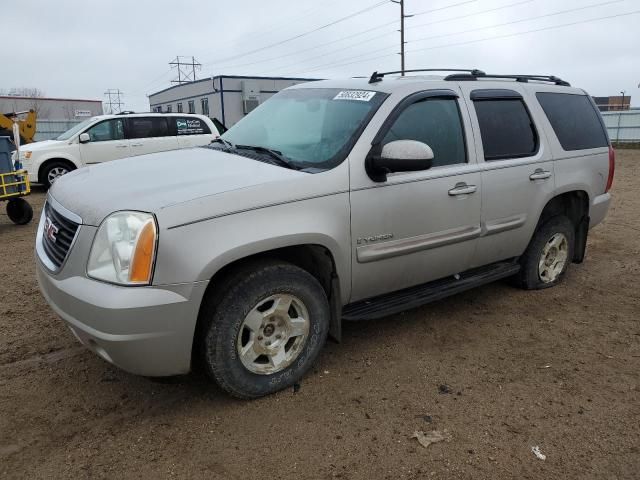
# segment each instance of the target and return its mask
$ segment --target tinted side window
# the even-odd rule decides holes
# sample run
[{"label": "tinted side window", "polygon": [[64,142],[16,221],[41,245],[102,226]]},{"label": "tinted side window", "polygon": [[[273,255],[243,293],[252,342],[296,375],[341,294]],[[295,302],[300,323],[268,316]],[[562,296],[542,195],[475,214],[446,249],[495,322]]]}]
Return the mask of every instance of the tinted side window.
[{"label": "tinted side window", "polygon": [[184,118],[176,117],[175,120],[177,135],[181,136],[184,135],[191,135],[210,134],[211,130],[205,122],[200,119],[196,118]]},{"label": "tinted side window", "polygon": [[563,149],[567,151],[588,149],[608,146],[608,139],[599,117],[598,113],[587,96],[557,93],[537,93],[536,95]]},{"label": "tinted side window", "polygon": [[122,119],[113,119],[98,123],[86,131],[89,135],[92,142],[96,142],[116,140],[120,140],[124,139],[124,128]]},{"label": "tinted side window", "polygon": [[531,118],[522,99],[483,99],[474,101],[474,104],[480,127],[485,159],[490,160],[525,157],[535,154],[538,148],[538,136]]},{"label": "tinted side window", "polygon": [[415,140],[425,143],[431,147],[434,153],[433,167],[456,164],[466,163],[466,153],[464,135],[460,114],[456,100],[432,98],[419,101],[408,106],[399,116],[386,134],[382,142],[383,145],[396,140]]},{"label": "tinted side window", "polygon": [[162,117],[131,117],[128,119],[129,125],[129,138],[135,139],[136,138],[160,137],[169,136],[167,119]]}]

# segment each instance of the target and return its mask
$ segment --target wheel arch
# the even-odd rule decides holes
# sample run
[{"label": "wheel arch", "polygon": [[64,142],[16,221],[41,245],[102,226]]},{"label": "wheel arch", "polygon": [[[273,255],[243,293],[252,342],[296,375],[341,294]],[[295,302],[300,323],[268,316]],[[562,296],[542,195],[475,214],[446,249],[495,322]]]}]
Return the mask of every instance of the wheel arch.
[{"label": "wheel arch", "polygon": [[37,178],[39,183],[43,183],[44,178],[43,177],[44,171],[48,165],[54,162],[61,162],[66,164],[70,166],[72,171],[80,167],[71,159],[67,157],[63,156],[51,156],[41,162],[38,168]]},{"label": "wheel arch", "polygon": [[[224,285],[233,280],[235,275],[241,275],[245,271],[266,260],[272,260],[281,261],[293,264],[306,271],[316,278],[323,288],[329,301],[331,317],[329,335],[338,342],[341,340],[341,313],[343,304],[342,300],[339,268],[335,253],[328,247],[320,243],[299,243],[260,250],[243,256],[238,254],[239,249],[232,251],[223,264],[219,264],[218,268],[211,274],[208,285],[200,305],[200,311],[209,297],[224,294]],[[197,361],[197,341],[201,334],[203,325],[205,321],[199,313],[194,334],[192,349],[192,363]]]},{"label": "wheel arch", "polygon": [[536,230],[549,219],[558,215],[566,215],[575,227],[575,236],[574,255],[572,261],[575,263],[581,263],[584,259],[588,234],[590,197],[587,191],[582,189],[570,190],[558,194],[549,200],[541,211]]}]

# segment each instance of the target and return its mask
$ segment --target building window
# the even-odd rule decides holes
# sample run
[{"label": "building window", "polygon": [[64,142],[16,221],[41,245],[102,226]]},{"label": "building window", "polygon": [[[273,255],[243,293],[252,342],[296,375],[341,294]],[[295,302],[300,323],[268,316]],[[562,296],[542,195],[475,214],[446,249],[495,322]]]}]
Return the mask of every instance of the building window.
[{"label": "building window", "polygon": [[189,100],[188,103],[188,113],[193,114],[195,113],[195,101],[193,100]]},{"label": "building window", "polygon": [[207,99],[206,97],[201,99],[201,106],[202,114],[208,116],[209,116],[209,110],[208,97]]},{"label": "building window", "polygon": [[155,106],[157,107],[153,107],[153,112],[161,113],[162,111],[162,107],[160,106]]},{"label": "building window", "polygon": [[172,105],[167,105],[166,110],[167,113],[171,113],[172,111]]},{"label": "building window", "polygon": [[183,104],[184,103],[181,102],[177,103],[177,111],[178,113],[182,113],[183,111]]}]

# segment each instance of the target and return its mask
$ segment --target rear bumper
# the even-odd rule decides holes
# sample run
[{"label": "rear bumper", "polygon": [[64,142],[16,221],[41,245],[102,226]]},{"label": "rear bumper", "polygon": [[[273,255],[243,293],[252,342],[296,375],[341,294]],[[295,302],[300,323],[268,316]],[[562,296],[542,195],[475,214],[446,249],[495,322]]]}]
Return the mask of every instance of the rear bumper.
[{"label": "rear bumper", "polygon": [[605,193],[594,198],[589,210],[590,223],[589,228],[592,228],[598,224],[603,221],[608,211],[611,201],[611,196],[609,193]]},{"label": "rear bumper", "polygon": [[157,287],[120,287],[77,276],[57,280],[37,259],[37,279],[44,297],[56,313],[63,319],[80,342],[104,359],[130,373],[146,376],[168,376],[186,373],[190,370],[192,344],[200,303],[208,282]]}]

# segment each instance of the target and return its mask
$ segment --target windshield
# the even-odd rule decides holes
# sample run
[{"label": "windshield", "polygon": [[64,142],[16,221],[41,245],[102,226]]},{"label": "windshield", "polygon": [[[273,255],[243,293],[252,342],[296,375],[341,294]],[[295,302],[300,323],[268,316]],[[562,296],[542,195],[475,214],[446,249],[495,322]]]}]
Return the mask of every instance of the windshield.
[{"label": "windshield", "polygon": [[68,140],[83,129],[95,121],[95,118],[90,118],[76,125],[62,134],[55,139],[57,140]]},{"label": "windshield", "polygon": [[304,88],[298,89],[284,90],[271,98],[223,134],[222,138],[238,146],[247,146],[262,147],[277,151],[293,163],[301,167],[332,168],[344,160],[361,132],[387,95],[380,92],[353,90]]}]

